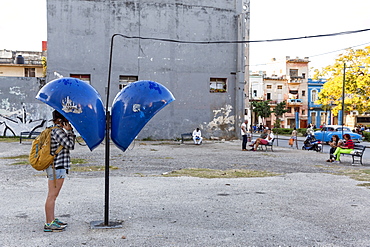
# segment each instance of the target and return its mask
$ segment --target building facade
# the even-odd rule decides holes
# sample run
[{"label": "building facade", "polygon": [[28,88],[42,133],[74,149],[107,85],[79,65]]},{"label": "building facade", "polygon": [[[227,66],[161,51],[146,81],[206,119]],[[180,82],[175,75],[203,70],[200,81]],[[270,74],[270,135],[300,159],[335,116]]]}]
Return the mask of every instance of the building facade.
[{"label": "building facade", "polygon": [[334,124],[332,123],[337,122],[337,118],[332,116],[330,106],[324,109],[323,109],[321,104],[314,103],[318,100],[318,96],[323,87],[323,86],[326,81],[325,79],[321,79],[317,80],[308,79],[308,122],[311,123],[318,128],[321,127],[319,126]]},{"label": "building facade", "polygon": [[[151,80],[161,83],[173,93],[176,100],[155,116],[144,128],[140,134],[139,139],[148,137],[166,139],[177,138],[182,133],[189,132],[199,126],[205,137],[217,136],[223,138],[236,137],[240,132],[238,127],[245,117],[245,96],[249,94],[245,77],[249,73],[245,69],[248,58],[248,48],[247,44],[225,43],[195,43],[199,41],[212,42],[230,40],[249,40],[249,0],[228,0],[224,1],[202,0],[197,1],[187,0],[180,1],[164,0],[151,1],[147,0],[91,1],[69,0],[48,0],[48,66],[47,81],[53,80],[58,75],[83,79],[92,85],[100,94],[105,104],[111,104],[114,96],[127,84],[139,80]],[[112,50],[111,97],[106,103],[106,94],[110,51]],[[111,50],[112,38],[115,33],[113,45]]]},{"label": "building facade", "polygon": [[[288,112],[283,115],[280,123],[282,128],[291,128],[295,127],[300,128],[306,128],[308,124],[308,71],[309,73],[308,65],[309,61],[307,56],[303,59],[299,58],[291,58],[288,56],[284,59],[278,60],[274,58],[271,61],[267,70],[263,76],[262,83],[263,92],[261,96],[263,100],[270,100],[271,111],[276,105],[284,101],[286,102]],[[274,124],[276,120],[276,115],[272,113],[271,117],[265,119],[265,123],[261,123],[271,128]],[[251,89],[253,94],[254,91],[258,95],[258,86],[254,85]],[[254,81],[258,84],[257,80],[252,77],[249,81]]]},{"label": "building facade", "polygon": [[4,50],[0,50],[0,76],[11,77],[44,77],[44,68],[42,62],[42,58],[46,56],[46,52],[26,51],[15,51],[3,49]]}]

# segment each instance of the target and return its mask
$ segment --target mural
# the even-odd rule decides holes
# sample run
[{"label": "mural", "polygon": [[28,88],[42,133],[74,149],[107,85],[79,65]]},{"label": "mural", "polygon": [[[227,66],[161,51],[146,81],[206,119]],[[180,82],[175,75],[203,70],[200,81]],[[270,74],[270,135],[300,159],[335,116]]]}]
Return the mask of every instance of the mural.
[{"label": "mural", "polygon": [[46,122],[48,122],[44,119],[34,120],[32,120],[30,114],[27,113],[26,108],[24,103],[20,103],[22,104],[21,109],[17,110],[13,112],[7,112],[5,116],[5,114],[0,114],[0,135],[3,136],[20,136],[20,133],[24,131],[34,131],[38,129],[39,128],[43,128]]},{"label": "mural", "polygon": [[[206,125],[203,129],[207,129],[207,132],[211,132],[211,134],[215,136],[219,136],[222,138],[228,138],[233,136],[234,134],[235,126],[234,128],[235,120],[235,116],[231,115],[232,111],[232,106],[230,105],[226,105],[225,107],[217,110],[213,110],[214,116],[212,121],[207,124]],[[225,135],[225,131],[227,133],[226,136],[222,136],[218,135],[221,134]]]}]

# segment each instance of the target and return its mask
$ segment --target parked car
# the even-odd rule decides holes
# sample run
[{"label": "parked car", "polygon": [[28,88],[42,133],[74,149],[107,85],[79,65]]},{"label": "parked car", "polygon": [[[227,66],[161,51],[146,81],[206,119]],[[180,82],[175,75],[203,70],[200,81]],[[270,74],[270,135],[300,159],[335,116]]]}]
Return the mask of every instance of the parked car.
[{"label": "parked car", "polygon": [[324,142],[328,143],[331,139],[333,135],[338,135],[340,139],[343,139],[342,133],[345,134],[350,134],[351,138],[354,142],[361,142],[362,140],[362,136],[356,133],[352,132],[350,128],[345,126],[343,126],[343,133],[342,130],[342,126],[340,125],[326,125],[328,126],[324,126],[321,130],[317,131],[314,132],[314,134],[315,138]]}]

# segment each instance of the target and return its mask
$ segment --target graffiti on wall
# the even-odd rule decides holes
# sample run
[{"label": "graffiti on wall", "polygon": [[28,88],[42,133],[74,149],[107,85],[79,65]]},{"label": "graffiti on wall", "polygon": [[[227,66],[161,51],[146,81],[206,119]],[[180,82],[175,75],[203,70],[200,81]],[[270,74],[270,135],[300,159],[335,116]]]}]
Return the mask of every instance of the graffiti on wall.
[{"label": "graffiti on wall", "polygon": [[232,107],[231,105],[227,105],[223,108],[221,108],[213,111],[214,117],[213,115],[213,120],[207,124],[206,123],[205,129],[207,129],[212,134],[216,136],[222,135],[223,136],[220,136],[225,138],[230,137],[229,135],[230,133],[234,133],[235,127],[234,128],[235,120],[235,116],[231,115],[232,111]]},{"label": "graffiti on wall", "polygon": [[45,119],[33,120],[31,115],[27,113],[26,108],[24,103],[21,103],[22,108],[12,112],[9,111],[0,113],[0,136],[20,136],[20,133],[26,131],[34,131],[45,126],[46,121]]}]

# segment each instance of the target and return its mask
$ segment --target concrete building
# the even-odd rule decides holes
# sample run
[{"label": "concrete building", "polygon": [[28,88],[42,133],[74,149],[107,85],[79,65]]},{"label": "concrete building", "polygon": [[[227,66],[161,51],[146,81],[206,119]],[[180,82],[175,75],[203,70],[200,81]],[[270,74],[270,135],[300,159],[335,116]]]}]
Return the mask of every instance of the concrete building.
[{"label": "concrete building", "polygon": [[[301,128],[307,127],[308,123],[308,100],[307,96],[308,90],[308,71],[309,73],[308,65],[309,61],[307,56],[303,59],[299,58],[291,58],[288,56],[283,59],[277,59],[273,58],[268,67],[264,76],[262,85],[263,89],[263,94],[262,96],[263,100],[270,100],[270,104],[272,111],[278,102],[279,103],[286,100],[288,112],[282,117],[281,127],[290,128],[296,127]],[[268,127],[272,128],[276,118],[273,113],[270,118],[265,118],[265,123]],[[251,90],[258,93],[257,86],[255,84]],[[255,81],[257,85],[257,80],[252,77],[249,81]]]},{"label": "concrete building", "polygon": [[15,51],[3,49],[4,50],[0,50],[0,76],[13,77],[44,77],[44,71],[42,63],[42,59],[46,54],[45,52],[27,51]]},{"label": "concrete building", "polygon": [[309,73],[308,65],[309,61],[307,56],[303,59],[297,58],[293,59],[287,56],[286,59],[286,77],[287,81],[288,93],[287,103],[288,109],[291,109],[292,114],[294,109],[295,118],[286,116],[287,126],[293,127],[304,128],[308,127],[308,100],[307,96],[308,86],[308,71]]},{"label": "concrete building", "polygon": [[328,125],[332,124],[337,121],[337,117],[332,117],[330,106],[324,109],[323,109],[321,104],[316,104],[315,101],[318,100],[318,96],[323,87],[323,86],[326,81],[325,79],[321,79],[317,80],[308,79],[308,122],[311,123],[318,128],[322,125]]},{"label": "concrete building", "polygon": [[[245,117],[248,90],[245,78],[248,78],[248,45],[224,42],[208,44],[195,42],[201,41],[210,42],[244,40],[249,40],[249,0],[226,0],[222,1],[206,0],[184,0],[180,1],[166,0],[121,0],[115,1],[47,0],[48,24],[48,64],[47,81],[55,79],[55,74],[80,78],[89,82],[100,94],[105,102],[110,54],[111,39],[114,34],[122,34],[114,37],[112,53],[111,97],[107,103],[111,104],[114,96],[128,83],[138,80],[152,80],[161,83],[173,93],[176,100],[155,116],[140,133],[139,138],[179,138],[181,133],[190,132],[197,127],[201,128],[203,135],[207,138],[214,136],[221,138],[231,138],[239,135],[239,126]],[[163,39],[175,40],[180,42],[172,42]]]}]

